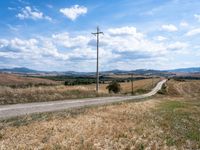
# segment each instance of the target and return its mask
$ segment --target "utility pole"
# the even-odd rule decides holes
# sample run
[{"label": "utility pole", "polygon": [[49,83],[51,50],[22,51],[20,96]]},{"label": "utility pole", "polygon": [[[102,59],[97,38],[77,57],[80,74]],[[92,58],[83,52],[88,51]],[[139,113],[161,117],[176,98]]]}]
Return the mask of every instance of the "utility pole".
[{"label": "utility pole", "polygon": [[131,74],[131,87],[132,91],[131,92],[133,96],[133,74]]},{"label": "utility pole", "polygon": [[97,57],[96,72],[96,91],[98,94],[99,88],[99,35],[104,33],[102,32],[100,32],[100,30],[98,26],[97,27],[97,32],[95,33],[91,33],[97,37]]},{"label": "utility pole", "polygon": [[152,89],[154,86],[154,76],[152,76]]}]

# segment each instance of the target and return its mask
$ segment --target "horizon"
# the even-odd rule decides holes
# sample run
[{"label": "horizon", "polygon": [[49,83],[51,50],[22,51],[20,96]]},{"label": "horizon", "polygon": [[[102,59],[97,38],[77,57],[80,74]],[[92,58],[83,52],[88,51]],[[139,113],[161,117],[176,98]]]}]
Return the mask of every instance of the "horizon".
[{"label": "horizon", "polygon": [[[184,69],[199,69],[200,67],[190,67],[188,68],[177,68],[164,70],[154,69],[148,69],[144,68],[129,70],[118,69],[110,70],[103,70],[105,71],[101,70],[98,72],[102,73],[101,72],[118,71],[128,71],[126,72],[131,71],[144,70],[161,71],[170,71]],[[35,71],[44,72],[70,72],[85,73],[97,73],[94,71],[87,71],[89,72],[85,71],[79,71],[69,70],[59,71],[53,70],[49,71],[43,70],[36,70],[31,68],[23,67],[14,67],[12,68],[0,68],[0,70],[5,69],[27,69]]]},{"label": "horizon", "polygon": [[109,2],[105,0],[97,1],[88,0],[84,1],[76,0],[63,1],[49,0],[38,2],[27,0],[9,0],[0,2],[0,7],[2,11],[0,25],[0,68],[8,68],[23,67],[30,68],[34,70],[51,71],[57,71],[96,72],[96,45],[95,37],[90,33],[95,32],[97,24],[104,33],[100,38],[100,71],[121,70],[135,70],[139,69],[166,70],[171,70],[181,68],[200,67],[200,47],[199,43],[200,37],[200,10],[199,12],[200,2],[193,0],[186,1],[176,0],[165,0],[161,1],[155,0],[139,0],[135,1],[127,0],[121,0],[117,1],[111,0]]}]

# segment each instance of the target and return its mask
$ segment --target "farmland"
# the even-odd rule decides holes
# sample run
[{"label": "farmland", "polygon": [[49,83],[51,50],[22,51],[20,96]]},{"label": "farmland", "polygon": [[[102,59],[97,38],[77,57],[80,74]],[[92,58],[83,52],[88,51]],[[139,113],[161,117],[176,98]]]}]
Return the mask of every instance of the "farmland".
[{"label": "farmland", "polygon": [[[47,101],[51,101],[69,99],[86,98],[91,97],[108,96],[112,96],[112,94],[109,94],[107,89],[106,88],[109,82],[100,84],[100,92],[97,94],[95,91],[95,84],[93,83],[89,84],[71,85],[67,85],[65,86],[63,81],[67,80],[66,79],[60,80],[60,76],[58,81],[48,79],[31,77],[25,77],[7,74],[1,74],[1,78],[0,79],[2,80],[0,88],[0,104],[11,104],[22,103]],[[160,80],[159,78],[154,78],[156,79],[144,79],[140,80],[138,79],[133,81],[133,91],[135,95],[138,94],[145,93],[149,91]],[[120,82],[122,89],[120,95],[129,94],[131,93],[131,83],[129,78],[129,82]],[[84,80],[84,82],[88,80],[88,78],[80,78],[77,80]],[[69,78],[66,78],[71,81],[73,79]]]},{"label": "farmland", "polygon": [[33,78],[20,75],[9,74],[5,73],[0,73],[0,86],[6,86],[16,88],[21,88],[33,86],[51,86],[60,84],[60,83],[55,81],[46,79],[38,78]]},{"label": "farmland", "polygon": [[0,129],[1,138],[0,143],[4,149],[24,149],[37,147],[43,149],[124,149],[200,149],[200,134],[199,130],[200,126],[200,110],[200,90],[199,81],[190,80],[182,81],[169,80],[166,85],[166,89],[164,94],[158,95],[148,100],[137,102],[124,102],[113,105],[98,106],[92,107],[69,110],[59,112],[38,114],[4,120],[1,121],[1,131]]}]

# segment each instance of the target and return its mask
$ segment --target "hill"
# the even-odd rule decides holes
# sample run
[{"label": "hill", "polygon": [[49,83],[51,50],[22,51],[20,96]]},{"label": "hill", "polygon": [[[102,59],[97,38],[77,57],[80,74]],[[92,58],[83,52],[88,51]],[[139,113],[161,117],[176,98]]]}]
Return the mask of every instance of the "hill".
[{"label": "hill", "polygon": [[[181,68],[170,70],[161,70],[145,69],[129,70],[131,71],[123,70],[119,70],[101,71],[100,74],[102,75],[106,75],[115,74],[119,75],[128,74],[143,75],[147,75],[164,76],[169,76],[174,75],[177,73],[200,73],[200,67],[195,67],[191,68]],[[13,68],[9,69],[5,68],[6,69],[0,69],[0,72],[9,73],[27,74],[36,75],[42,75],[47,76],[58,75],[75,76],[94,76],[97,74],[94,72],[85,72],[67,71],[60,72],[54,71],[39,71],[23,67],[21,68]]]},{"label": "hill", "polygon": [[172,70],[168,70],[169,72],[173,72],[184,73],[194,73],[199,72],[200,74],[200,67],[193,67],[191,68],[181,68]]},{"label": "hill", "polygon": [[0,73],[0,86],[14,86],[21,87],[33,85],[54,85],[58,84],[58,82],[46,79],[36,78],[27,77],[23,76],[17,75],[12,74]]},{"label": "hill", "polygon": [[4,69],[0,69],[0,72],[5,72],[18,73],[37,73],[40,71],[33,70],[28,68],[22,67],[20,68],[13,68],[9,69],[5,68]]}]

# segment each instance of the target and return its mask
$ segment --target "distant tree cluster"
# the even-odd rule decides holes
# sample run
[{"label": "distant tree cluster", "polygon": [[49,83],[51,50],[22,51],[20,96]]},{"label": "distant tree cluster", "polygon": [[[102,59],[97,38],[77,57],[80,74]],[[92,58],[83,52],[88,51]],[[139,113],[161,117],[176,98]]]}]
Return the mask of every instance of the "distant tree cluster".
[{"label": "distant tree cluster", "polygon": [[191,80],[200,80],[200,77],[188,76],[177,76],[172,78],[175,80],[188,80],[186,79]]},{"label": "distant tree cluster", "polygon": [[66,85],[86,85],[95,83],[95,80],[83,79],[77,79],[73,80],[68,80],[63,83]]}]

